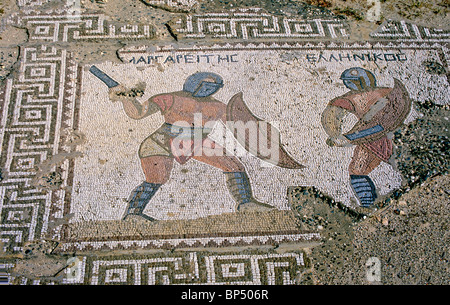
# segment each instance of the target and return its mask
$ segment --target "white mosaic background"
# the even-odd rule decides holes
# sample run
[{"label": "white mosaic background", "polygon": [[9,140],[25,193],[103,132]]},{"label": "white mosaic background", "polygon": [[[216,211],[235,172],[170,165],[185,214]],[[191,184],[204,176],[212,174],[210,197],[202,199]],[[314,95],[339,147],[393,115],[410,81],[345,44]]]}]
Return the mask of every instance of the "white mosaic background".
[{"label": "white mosaic background", "polygon": [[[203,53],[227,55],[236,54],[237,63],[203,64],[164,64],[160,66],[144,64],[120,64],[104,63],[96,66],[118,81],[130,87],[141,81],[147,82],[147,86],[143,101],[156,94],[181,90],[185,79],[194,72],[208,71],[220,74],[224,79],[225,86],[213,96],[226,104],[235,93],[243,92],[246,105],[259,117],[278,124],[286,150],[307,168],[300,170],[292,170],[275,167],[263,167],[258,159],[248,154],[241,158],[250,176],[255,197],[280,209],[290,209],[286,195],[288,186],[314,186],[347,205],[351,205],[352,192],[348,179],[348,168],[354,148],[331,148],[325,144],[327,137],[321,125],[320,118],[322,112],[330,100],[349,91],[338,77],[347,68],[358,66],[368,69],[376,75],[378,86],[393,87],[394,78],[401,80],[407,88],[413,101],[432,100],[442,104],[449,100],[445,76],[427,74],[421,63],[425,60],[440,60],[435,51],[425,50],[402,50],[408,58],[408,62],[329,62],[311,63],[306,60],[306,53],[319,55],[317,50],[298,51],[264,50],[260,51],[220,51]],[[140,143],[164,122],[160,113],[135,122],[126,116],[120,103],[113,103],[108,100],[108,88],[88,72],[84,72],[83,79],[80,118],[80,131],[86,135],[86,143],[78,148],[85,156],[76,160],[71,209],[75,216],[71,221],[104,220],[120,219],[127,205],[126,200],[134,188],[142,182],[144,178],[137,153]],[[163,185],[146,208],[145,213],[157,219],[192,219],[205,216],[233,212],[235,205],[225,185],[225,177],[220,170],[191,159],[184,167],[175,162],[170,181]],[[389,165],[383,163],[370,174],[376,185],[380,194],[386,194],[401,185],[401,175]],[[340,51],[322,51],[326,58]],[[413,110],[407,120],[412,120],[419,115]],[[140,56],[134,54],[125,56],[125,60]],[[354,50],[355,55],[368,52]],[[356,121],[349,119],[349,127]],[[343,50],[344,55],[353,51]],[[169,53],[157,53],[166,57]],[[397,53],[389,50],[385,53]],[[181,52],[175,54],[190,54]]]}]

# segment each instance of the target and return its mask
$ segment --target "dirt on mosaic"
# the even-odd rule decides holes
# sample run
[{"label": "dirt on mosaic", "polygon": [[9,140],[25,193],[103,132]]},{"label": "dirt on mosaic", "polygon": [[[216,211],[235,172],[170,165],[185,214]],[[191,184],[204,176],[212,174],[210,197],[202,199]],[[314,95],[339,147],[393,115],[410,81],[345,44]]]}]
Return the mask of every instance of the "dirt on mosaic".
[{"label": "dirt on mosaic", "polygon": [[414,0],[247,0],[0,0],[0,285],[147,285],[174,284],[211,285],[449,285],[449,118],[450,4],[445,0],[422,1]]}]

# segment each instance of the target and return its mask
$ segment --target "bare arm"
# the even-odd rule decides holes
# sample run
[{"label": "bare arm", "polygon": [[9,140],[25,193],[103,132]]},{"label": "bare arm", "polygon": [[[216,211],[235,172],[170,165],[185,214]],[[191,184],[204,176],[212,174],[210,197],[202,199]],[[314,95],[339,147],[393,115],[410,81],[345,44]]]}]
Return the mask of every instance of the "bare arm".
[{"label": "bare arm", "polygon": [[129,117],[137,120],[140,119],[144,118],[157,112],[160,111],[159,107],[154,103],[150,99],[141,104],[135,98],[133,99],[128,99],[122,100],[123,107],[125,112]]},{"label": "bare arm", "polygon": [[341,130],[343,119],[346,114],[346,110],[339,107],[329,105],[323,112],[321,117],[322,125],[325,131],[329,137],[326,143],[330,146],[337,146],[342,147],[350,145],[348,140],[342,134],[342,130]]}]

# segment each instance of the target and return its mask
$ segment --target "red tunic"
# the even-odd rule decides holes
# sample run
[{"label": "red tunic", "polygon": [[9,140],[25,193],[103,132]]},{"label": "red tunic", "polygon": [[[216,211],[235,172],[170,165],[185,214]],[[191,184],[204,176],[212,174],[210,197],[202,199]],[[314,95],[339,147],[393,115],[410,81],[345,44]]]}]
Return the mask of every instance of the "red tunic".
[{"label": "red tunic", "polygon": [[411,108],[411,102],[408,94],[402,83],[394,78],[395,83],[394,88],[386,88],[382,87],[361,91],[352,91],[331,101],[330,105],[345,109],[356,116],[359,120],[351,130],[344,135],[349,139],[351,144],[360,145],[367,148],[383,161],[387,161],[392,154],[393,146],[391,141],[386,136],[387,133],[392,132],[396,129],[403,123]]}]

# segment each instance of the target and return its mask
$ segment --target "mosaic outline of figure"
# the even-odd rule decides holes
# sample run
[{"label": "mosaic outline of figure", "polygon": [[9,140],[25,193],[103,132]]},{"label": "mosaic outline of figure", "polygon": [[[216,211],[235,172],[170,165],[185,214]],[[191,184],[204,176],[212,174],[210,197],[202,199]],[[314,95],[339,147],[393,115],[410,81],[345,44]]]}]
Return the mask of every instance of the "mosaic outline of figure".
[{"label": "mosaic outline of figure", "polygon": [[[374,73],[359,67],[354,67],[345,70],[340,77],[346,87],[352,91],[331,100],[323,112],[321,118],[322,126],[328,135],[327,144],[330,146],[345,147],[356,145],[349,167],[350,185],[360,205],[364,207],[369,207],[373,205],[378,196],[376,191],[376,187],[369,175],[382,162],[390,163],[393,152],[392,140],[388,138],[388,134],[394,131],[403,124],[411,109],[411,100],[405,87],[399,80],[394,78],[394,88],[377,87],[377,83]],[[342,135],[343,118],[349,113],[353,114],[359,119],[351,130]]]},{"label": "mosaic outline of figure", "polygon": [[[158,94],[151,97],[142,103],[137,100],[136,96],[142,95],[143,90],[136,90],[132,92],[112,79],[94,66],[90,71],[109,86],[109,97],[112,102],[121,101],[126,115],[133,119],[139,120],[159,112],[164,116],[164,124],[142,142],[138,152],[145,178],[143,182],[132,191],[123,219],[127,219],[131,215],[141,217],[147,220],[156,221],[156,219],[144,214],[144,210],[152,198],[161,186],[169,180],[174,161],[184,164],[192,158],[198,161],[222,170],[226,177],[226,184],[232,197],[236,203],[236,211],[246,211],[250,210],[263,211],[272,210],[273,206],[260,202],[253,197],[250,181],[243,164],[236,156],[228,155],[214,156],[198,155],[193,152],[204,146],[226,150],[208,137],[211,129],[205,127],[205,122],[217,121],[232,122],[233,118],[249,121],[261,122],[262,120],[253,115],[243,101],[241,93],[234,95],[228,104],[224,104],[211,96],[224,86],[222,76],[209,72],[198,72],[193,74],[186,79],[182,91]],[[304,168],[290,157],[283,148],[279,146],[280,159],[276,161],[276,165],[287,168],[298,169]],[[193,113],[202,113],[202,127],[195,127]],[[181,141],[182,145],[187,143],[188,147],[181,147],[181,154],[174,140],[187,135],[186,139]],[[195,133],[201,133],[200,148],[195,141],[190,140]],[[270,140],[273,146],[279,144],[279,134],[275,133]],[[178,126],[173,123],[180,122],[187,122],[190,126]],[[246,139],[238,138],[238,142],[246,146]],[[260,156],[256,153],[257,157],[264,160],[264,156]],[[270,129],[271,125],[267,123]]]}]

